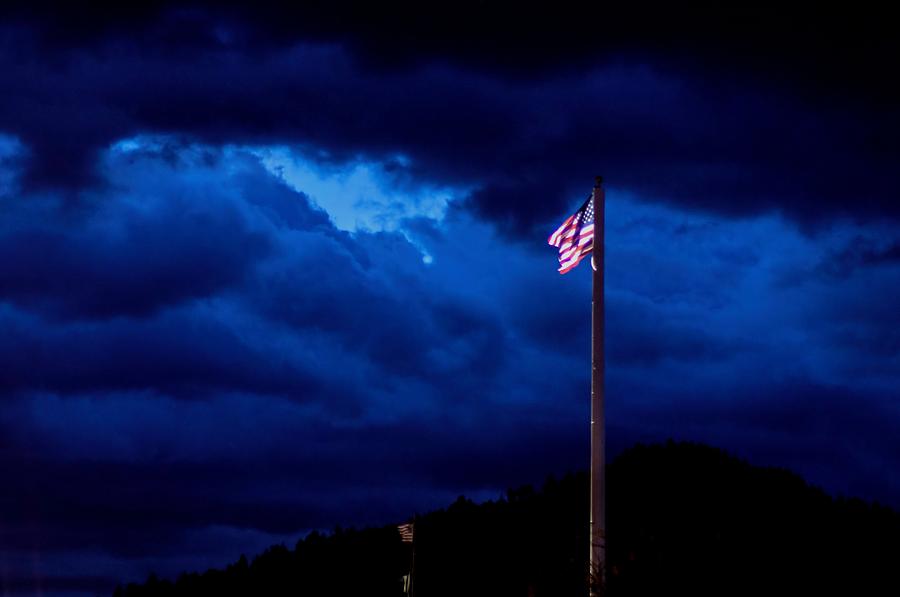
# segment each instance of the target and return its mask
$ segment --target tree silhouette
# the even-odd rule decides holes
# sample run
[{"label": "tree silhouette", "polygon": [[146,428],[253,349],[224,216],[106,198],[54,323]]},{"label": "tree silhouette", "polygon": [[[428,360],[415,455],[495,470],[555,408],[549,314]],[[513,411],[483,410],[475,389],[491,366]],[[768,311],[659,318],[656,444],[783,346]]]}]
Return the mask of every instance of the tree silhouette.
[{"label": "tree silhouette", "polygon": [[[722,451],[697,444],[669,442],[663,445],[638,445],[620,455],[608,468],[608,568],[605,594],[614,597],[683,593],[693,595],[807,594],[900,595],[896,564],[900,561],[900,515],[886,507],[853,499],[834,499],[786,470],[752,466]],[[508,490],[502,499],[476,504],[462,496],[446,508],[416,517],[416,597],[473,596],[585,597],[588,587],[588,477],[585,472],[548,479],[538,492],[529,486]],[[401,576],[409,571],[409,544],[402,544],[395,525],[379,528],[336,530],[329,534],[311,532],[291,550],[282,545],[271,547],[250,562],[244,556],[224,569],[181,575],[174,583],[151,577],[144,583],[117,588],[115,597],[144,597],[194,595],[357,595],[397,597],[402,594]]]}]

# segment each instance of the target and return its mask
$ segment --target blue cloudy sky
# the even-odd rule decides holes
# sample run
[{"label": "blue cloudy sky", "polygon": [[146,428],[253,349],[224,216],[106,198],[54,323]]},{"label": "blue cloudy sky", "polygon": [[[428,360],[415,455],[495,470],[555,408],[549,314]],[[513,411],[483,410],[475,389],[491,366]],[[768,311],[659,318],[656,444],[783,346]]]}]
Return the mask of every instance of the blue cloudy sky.
[{"label": "blue cloudy sky", "polygon": [[110,592],[116,583],[221,565],[280,541],[290,545],[311,529],[394,522],[465,495],[479,499],[588,465],[590,273],[585,265],[561,277],[546,236],[587,196],[596,173],[607,178],[607,417],[610,455],[637,442],[672,438],[707,442],[758,463],[788,467],[829,491],[900,506],[900,202],[900,111],[889,80],[900,54],[877,14],[861,18],[744,10],[741,20],[689,9],[650,16],[619,7],[604,22],[591,15],[525,13],[520,30],[510,30],[503,11],[468,2],[447,11],[372,9],[363,4],[293,9],[144,2],[98,15],[38,2],[6,7],[0,21],[0,470],[0,595],[90,595]]}]

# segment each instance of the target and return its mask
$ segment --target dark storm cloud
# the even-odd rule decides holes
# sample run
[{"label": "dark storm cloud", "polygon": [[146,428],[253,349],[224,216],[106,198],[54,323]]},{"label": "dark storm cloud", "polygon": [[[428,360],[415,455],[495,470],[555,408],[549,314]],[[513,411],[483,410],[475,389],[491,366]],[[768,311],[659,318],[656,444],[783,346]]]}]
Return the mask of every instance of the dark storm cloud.
[{"label": "dark storm cloud", "polygon": [[839,279],[847,277],[861,267],[883,265],[900,264],[900,240],[892,243],[879,243],[872,239],[859,235],[839,251],[832,252],[824,258],[815,271],[819,274]]},{"label": "dark storm cloud", "polygon": [[289,444],[290,425],[302,450],[273,449],[228,459],[193,461],[180,458],[122,462],[37,455],[27,448],[0,452],[0,477],[16,480],[0,498],[3,525],[0,529],[4,547],[28,549],[38,540],[46,550],[103,548],[125,556],[145,556],[178,542],[185,533],[212,525],[225,525],[284,534],[331,526],[337,521],[384,522],[426,502],[439,506],[439,500],[462,492],[495,491],[524,478],[540,481],[548,470],[576,470],[584,463],[568,463],[568,454],[584,445],[587,436],[564,433],[565,419],[548,424],[543,412],[526,407],[514,413],[488,408],[483,417],[496,421],[493,437],[486,437],[478,427],[458,423],[446,417],[346,429],[336,424],[297,414],[272,432],[281,433]]},{"label": "dark storm cloud", "polygon": [[[252,300],[272,318],[299,330],[316,329],[328,334],[343,336],[353,329],[355,333],[347,338],[355,350],[363,350],[382,365],[389,367],[398,375],[428,375],[433,368],[429,366],[428,349],[437,330],[433,328],[428,308],[419,301],[410,302],[404,296],[420,296],[425,290],[416,279],[402,289],[402,294],[362,271],[357,271],[350,255],[322,259],[322,255],[311,252],[291,262],[280,275],[263,280]],[[407,242],[386,235],[383,240],[400,249],[400,253],[413,261],[420,261],[415,251]],[[385,319],[385,313],[404,313],[403,319],[393,322]],[[343,272],[352,272],[357,275],[344,275]]]},{"label": "dark storm cloud", "polygon": [[[478,305],[447,297],[427,285],[420,253],[397,233],[360,233],[355,240],[333,228],[324,214],[261,167],[256,157],[238,151],[211,163],[204,148],[176,147],[144,140],[135,149],[110,149],[103,160],[109,174],[103,190],[91,195],[82,212],[43,197],[11,198],[4,207],[8,217],[0,232],[0,287],[10,307],[0,310],[4,336],[0,348],[6,366],[0,372],[0,389],[15,396],[40,391],[78,395],[92,392],[149,391],[191,399],[231,391],[284,395],[300,401],[321,400],[328,393],[328,408],[357,406],[360,393],[340,387],[348,378],[332,365],[345,353],[356,359],[358,382],[387,391],[409,376],[438,385],[446,397],[467,393],[498,371],[506,352],[504,331]],[[298,343],[287,356],[278,347],[284,342]],[[382,372],[366,382],[362,367]]]},{"label": "dark storm cloud", "polygon": [[0,392],[17,394],[31,390],[37,390],[76,394],[93,391],[120,390],[154,390],[188,398],[202,398],[212,391],[242,390],[291,395],[301,400],[321,389],[313,375],[296,364],[273,360],[266,352],[245,342],[227,323],[199,312],[186,311],[162,316],[151,321],[116,320],[108,324],[77,324],[66,326],[49,326],[32,318],[4,312],[0,317],[5,334],[0,350],[5,366],[0,375]]},{"label": "dark storm cloud", "polygon": [[877,10],[857,12],[744,2],[718,8],[705,3],[647,3],[588,5],[576,2],[559,2],[552,11],[544,7],[470,1],[424,5],[404,2],[376,6],[364,1],[312,2],[289,5],[271,2],[244,3],[194,1],[190,2],[138,1],[94,11],[58,2],[5,2],[4,13],[17,24],[36,27],[43,48],[53,49],[89,46],[112,36],[131,37],[179,50],[221,46],[237,47],[244,51],[287,46],[304,39],[346,44],[368,68],[396,69],[430,61],[451,61],[494,74],[525,77],[560,69],[581,70],[595,61],[614,58],[625,52],[666,55],[670,61],[685,60],[737,70],[757,69],[769,76],[789,73],[801,82],[878,91],[878,95],[897,91],[881,75],[897,56],[889,51],[897,45],[890,26]]},{"label": "dark storm cloud", "polygon": [[[725,337],[722,329],[707,329],[699,310],[691,313],[692,317],[669,311],[657,304],[612,291],[608,293],[606,305],[607,361],[612,368],[644,367],[652,368],[660,365],[663,360],[708,365],[714,362],[729,359],[755,347],[751,340]],[[536,293],[517,302],[514,323],[527,338],[549,352],[571,355],[583,355],[586,348],[590,346],[590,328],[584,325],[584,313],[570,309],[546,309],[546,297]],[[570,298],[567,293],[560,297],[561,304],[577,304],[579,299],[574,291]],[[665,290],[665,281],[656,281],[655,288]]]},{"label": "dark storm cloud", "polygon": [[[16,307],[0,309],[4,338],[0,345],[5,365],[0,375],[3,393],[19,394],[34,390],[67,393],[132,389],[154,390],[190,398],[206,396],[212,390],[238,389],[292,394],[301,400],[321,386],[302,366],[271,357],[207,305],[207,301],[239,289],[260,261],[272,253],[274,240],[271,231],[253,221],[244,198],[251,183],[239,165],[233,168],[227,191],[210,184],[210,168],[201,157],[197,168],[189,170],[153,155],[112,154],[126,173],[123,180],[109,179],[108,193],[88,198],[80,211],[45,197],[7,197],[3,207],[5,218],[0,230],[0,287],[4,301]],[[307,208],[302,216],[303,197],[270,180],[256,165],[258,183],[251,186],[256,201],[271,200],[276,209],[287,193],[296,201],[294,222],[314,227],[328,222],[323,215]]]},{"label": "dark storm cloud", "polygon": [[[181,133],[210,142],[300,143],[329,153],[329,159],[400,152],[412,157],[419,175],[472,186],[471,209],[518,234],[561,213],[573,190],[584,188],[598,169],[607,173],[615,186],[660,199],[731,215],[778,209],[805,222],[840,214],[896,216],[898,114],[885,76],[900,54],[876,17],[860,22],[781,9],[775,14],[747,8],[732,20],[710,9],[672,8],[643,11],[615,8],[592,19],[575,11],[562,18],[522,9],[517,14],[523,26],[508,27],[508,11],[479,4],[447,10],[443,17],[427,19],[417,10],[354,7],[349,13],[319,4],[283,14],[273,8],[212,8],[201,3],[181,9],[151,6],[103,14],[95,21],[65,10],[48,17],[26,8],[15,10],[4,35],[3,75],[10,90],[0,101],[0,129],[18,136],[32,152],[25,183],[31,186],[80,186],[98,180],[94,165],[98,149],[117,138],[147,131]],[[89,25],[81,29],[66,27],[69,18]]]},{"label": "dark storm cloud", "polygon": [[[172,144],[160,139],[130,139],[102,153],[103,186],[81,194],[75,207],[50,195],[9,194],[3,198],[3,301],[0,305],[0,398],[0,477],[16,480],[0,500],[0,533],[6,554],[68,554],[96,550],[124,561],[175,551],[184,537],[216,525],[292,534],[342,521],[383,522],[386,516],[402,517],[423,502],[439,507],[469,487],[477,491],[499,472],[518,436],[513,423],[530,418],[535,437],[524,445],[544,445],[541,463],[565,459],[566,444],[534,422],[539,413],[504,416],[505,430],[492,436],[506,447],[490,447],[478,424],[399,418],[398,411],[429,413],[436,403],[480,403],[487,410],[494,379],[502,376],[509,349],[503,327],[478,303],[446,292],[443,281],[430,278],[420,252],[400,233],[341,233],[303,194],[290,189],[246,150]],[[526,470],[510,468],[502,478],[512,481]],[[397,486],[410,488],[406,499],[396,499]],[[446,477],[431,468],[437,458]],[[60,571],[54,586],[68,583]],[[469,449],[452,453],[459,441]]]},{"label": "dark storm cloud", "polygon": [[[40,309],[53,316],[99,318],[117,315],[147,316],[167,305],[209,296],[240,283],[247,271],[268,249],[268,238],[245,228],[238,214],[219,208],[214,210],[182,203],[164,206],[161,212],[149,213],[117,214],[111,209],[92,214],[92,219],[102,221],[101,226],[72,227],[71,217],[48,210],[48,221],[33,221],[0,231],[0,253],[6,257],[0,267],[0,293],[8,300]],[[118,218],[122,228],[105,235],[102,228]]]},{"label": "dark storm cloud", "polygon": [[[206,463],[127,463],[25,460],[23,467],[10,459],[4,463],[4,477],[17,479],[15,490],[4,495],[2,506],[6,518],[2,533],[5,547],[27,549],[37,541],[47,550],[103,548],[121,556],[147,556],[179,542],[185,532],[217,524],[297,532],[306,528],[327,526],[338,513],[339,505],[329,506],[325,496],[313,491],[304,497],[296,492],[289,502],[261,495],[264,490],[277,490],[279,474],[267,467]],[[256,487],[260,492],[255,495],[246,493],[245,487]]]},{"label": "dark storm cloud", "polygon": [[897,408],[889,395],[859,391],[842,385],[827,385],[800,378],[773,383],[750,383],[730,391],[728,400],[685,393],[666,404],[656,403],[650,408],[635,405],[628,408],[631,417],[640,418],[648,428],[657,427],[657,434],[677,428],[680,436],[720,445],[730,443],[735,451],[760,463],[783,466],[795,470],[833,494],[860,496],[896,504],[900,498],[900,485],[891,473],[900,456],[900,450],[893,439],[900,433]]},{"label": "dark storm cloud", "polygon": [[753,345],[749,340],[737,340],[724,338],[715,331],[705,329],[699,321],[689,322],[680,322],[669,313],[661,312],[637,301],[614,297],[609,301],[607,330],[610,339],[607,351],[607,359],[611,367],[629,367],[633,366],[654,367],[664,360],[673,360],[707,365],[718,360],[731,359]]}]

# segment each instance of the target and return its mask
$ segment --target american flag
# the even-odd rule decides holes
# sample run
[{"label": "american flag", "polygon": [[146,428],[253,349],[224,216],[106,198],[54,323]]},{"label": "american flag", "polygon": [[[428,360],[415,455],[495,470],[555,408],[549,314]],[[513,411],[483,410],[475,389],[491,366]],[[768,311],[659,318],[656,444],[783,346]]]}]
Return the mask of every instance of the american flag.
[{"label": "american flag", "polygon": [[405,523],[397,527],[402,541],[404,543],[413,543],[413,523]]},{"label": "american flag", "polygon": [[575,213],[565,220],[561,226],[549,237],[549,244],[559,248],[559,260],[560,266],[558,270],[561,274],[565,274],[577,265],[583,257],[591,252],[593,247],[594,227],[594,213],[593,196],[590,196],[585,202]]}]

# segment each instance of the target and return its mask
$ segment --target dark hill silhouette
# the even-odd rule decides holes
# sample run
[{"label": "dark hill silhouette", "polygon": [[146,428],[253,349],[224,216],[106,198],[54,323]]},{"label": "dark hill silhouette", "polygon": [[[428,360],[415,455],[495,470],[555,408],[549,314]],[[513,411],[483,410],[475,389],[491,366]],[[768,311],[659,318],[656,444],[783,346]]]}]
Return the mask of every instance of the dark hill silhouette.
[{"label": "dark hill silhouette", "polygon": [[[888,508],[854,499],[834,499],[786,470],[752,466],[720,450],[696,444],[670,442],[663,445],[638,445],[620,455],[608,468],[608,540],[610,571],[607,594],[614,596],[653,595],[900,595],[900,514]],[[418,517],[416,527],[416,597],[503,596],[585,597],[589,504],[586,472],[548,480],[539,492],[527,487],[508,491],[505,499],[476,504],[462,497],[447,508]],[[245,557],[221,570],[182,575],[174,582],[151,578],[142,585],[130,584],[116,590],[115,597],[223,595],[296,596],[357,595],[398,597],[401,593],[401,575],[409,570],[410,546],[401,542],[395,526],[357,530],[336,530],[330,534],[311,533],[292,549],[275,545],[249,562]]]}]

